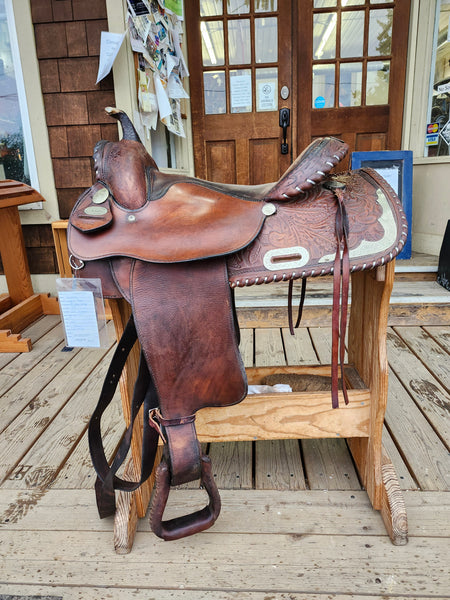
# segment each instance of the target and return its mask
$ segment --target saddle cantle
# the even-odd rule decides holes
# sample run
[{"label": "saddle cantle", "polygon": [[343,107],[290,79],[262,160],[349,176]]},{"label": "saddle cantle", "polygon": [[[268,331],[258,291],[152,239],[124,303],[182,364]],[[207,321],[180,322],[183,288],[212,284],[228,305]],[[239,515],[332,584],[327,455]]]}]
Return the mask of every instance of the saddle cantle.
[{"label": "saddle cantle", "polygon": [[[206,406],[224,406],[240,402],[247,393],[246,373],[238,349],[239,333],[231,288],[289,280],[333,273],[332,406],[338,407],[338,362],[343,367],[349,276],[352,271],[373,268],[392,260],[401,250],[407,237],[407,223],[399,200],[387,183],[373,170],[366,169],[335,175],[329,175],[349,151],[345,143],[332,137],[314,140],[276,183],[253,186],[240,186],[209,182],[184,176],[161,173],[146,151],[126,114],[114,108],[106,111],[121,122],[124,137],[119,143],[99,142],[94,151],[97,182],[80,197],[71,214],[68,227],[68,243],[72,265],[78,276],[101,278],[105,297],[127,299],[132,305],[132,316],[119,342],[89,427],[89,440],[92,459],[97,473],[97,503],[101,517],[115,512],[114,489],[132,491],[150,476],[160,435],[164,442],[163,458],[157,470],[150,520],[153,531],[164,539],[176,539],[211,527],[220,512],[220,500],[207,456],[202,455],[195,431],[195,412]],[[132,421],[111,465],[105,456],[100,433],[101,416],[113,397],[126,358],[137,338],[142,346],[141,360],[132,403]],[[162,518],[170,487],[200,478],[209,496],[209,504],[195,513],[167,521]],[[128,451],[135,417],[143,404],[145,410],[141,477],[136,483],[121,479],[115,474]]]}]

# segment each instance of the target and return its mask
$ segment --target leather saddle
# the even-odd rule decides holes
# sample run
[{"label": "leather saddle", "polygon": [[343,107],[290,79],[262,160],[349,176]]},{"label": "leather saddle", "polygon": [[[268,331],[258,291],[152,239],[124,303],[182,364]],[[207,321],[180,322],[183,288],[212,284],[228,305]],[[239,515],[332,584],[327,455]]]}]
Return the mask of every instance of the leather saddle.
[{"label": "leather saddle", "polygon": [[[399,254],[407,237],[407,224],[401,203],[391,188],[375,171],[366,168],[337,175],[329,175],[349,151],[346,143],[331,137],[316,139],[296,160],[278,182],[255,186],[240,186],[215,183],[179,175],[161,173],[145,149],[125,112],[110,108],[106,111],[122,123],[123,140],[113,143],[101,140],[94,149],[96,183],[80,197],[69,218],[68,241],[71,263],[78,277],[101,277],[105,298],[125,298],[132,306],[132,316],[117,347],[96,409],[89,424],[89,441],[92,460],[97,473],[96,493],[100,517],[115,512],[114,490],[133,491],[151,474],[159,436],[164,440],[163,458],[157,470],[150,514],[151,529],[164,540],[177,539],[203,530],[213,525],[220,511],[220,498],[213,478],[209,458],[201,453],[195,429],[195,413],[203,407],[232,405],[243,400],[247,393],[246,373],[239,353],[239,331],[234,305],[233,288],[282,281],[292,280],[333,273],[332,407],[338,408],[338,363],[343,370],[344,346],[350,272],[382,266]],[[141,359],[132,402],[132,421],[110,465],[101,442],[101,416],[113,397],[127,355],[138,338],[141,346]],[[209,505],[191,514],[164,522],[163,515],[170,488],[199,478],[209,497]],[[129,450],[134,419],[144,405],[144,423],[141,478],[133,483],[115,475]]]}]

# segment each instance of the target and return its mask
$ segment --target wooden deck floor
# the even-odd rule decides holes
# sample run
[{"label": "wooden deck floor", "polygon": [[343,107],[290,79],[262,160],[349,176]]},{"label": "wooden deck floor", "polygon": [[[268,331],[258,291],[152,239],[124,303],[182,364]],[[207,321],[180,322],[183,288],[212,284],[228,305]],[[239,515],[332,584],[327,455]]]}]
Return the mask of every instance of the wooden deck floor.
[{"label": "wooden deck floor", "polygon": [[[450,598],[449,560],[450,556],[450,464],[448,443],[450,426],[450,326],[401,326],[388,329],[390,376],[389,400],[383,440],[403,487],[408,514],[410,538],[407,546],[395,547],[390,543],[379,514],[373,510],[361,486],[344,439],[259,442],[215,443],[208,447],[223,500],[222,514],[212,530],[177,542],[162,542],[151,533],[146,519],[141,520],[132,553],[123,557],[113,553],[113,520],[98,520],[93,490],[93,474],[87,449],[86,430],[112,350],[65,350],[62,329],[58,317],[46,316],[31,326],[26,333],[33,340],[33,352],[20,355],[0,354],[0,600],[19,597],[67,599],[255,600],[383,599]],[[331,335],[328,328],[301,328],[293,339],[284,329],[243,330],[242,351],[246,365],[329,363]],[[119,397],[104,424],[109,448],[115,447],[122,431]],[[171,494],[171,511],[203,500],[202,490],[180,489]]]}]

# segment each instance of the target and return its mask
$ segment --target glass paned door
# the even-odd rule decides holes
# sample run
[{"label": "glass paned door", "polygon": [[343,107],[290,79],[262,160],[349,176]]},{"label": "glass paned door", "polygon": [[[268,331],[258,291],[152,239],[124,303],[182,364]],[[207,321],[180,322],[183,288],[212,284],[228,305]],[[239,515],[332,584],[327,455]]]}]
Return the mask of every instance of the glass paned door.
[{"label": "glass paned door", "polygon": [[375,0],[314,0],[313,21],[313,80],[311,104],[314,109],[362,106],[388,104],[389,95],[393,13],[392,3]]}]

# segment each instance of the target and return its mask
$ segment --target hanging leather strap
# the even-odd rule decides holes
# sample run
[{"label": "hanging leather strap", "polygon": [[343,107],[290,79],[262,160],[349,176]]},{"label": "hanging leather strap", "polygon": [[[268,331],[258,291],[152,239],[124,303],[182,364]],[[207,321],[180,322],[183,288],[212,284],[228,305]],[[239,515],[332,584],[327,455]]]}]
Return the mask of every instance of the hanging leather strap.
[{"label": "hanging leather strap", "polygon": [[347,321],[350,272],[349,261],[348,234],[348,219],[343,199],[342,189],[333,189],[337,200],[336,223],[336,235],[337,245],[333,275],[333,298],[332,321],[332,407],[337,409],[339,405],[338,393],[339,387],[339,365],[341,373],[341,385],[346,405],[349,401],[344,375],[345,347],[345,337]]},{"label": "hanging leather strap", "polygon": [[[130,423],[110,466],[108,462],[101,437],[101,418],[113,399],[119,379],[129,354],[137,339],[137,335],[133,317],[131,316],[119,341],[104,382],[98,403],[89,423],[88,436],[91,457],[97,476],[95,487],[98,511],[101,518],[113,515],[115,511],[115,490],[134,491],[150,476],[155,459],[158,442],[158,433],[149,425],[147,417],[150,410],[158,406],[158,400],[153,380],[149,372],[144,356],[141,353],[138,375],[135,384],[131,406],[131,416]],[[130,481],[122,479],[116,476],[117,471],[125,459],[130,447],[134,424],[142,405],[144,405],[144,418],[141,472],[139,481]]]}]

